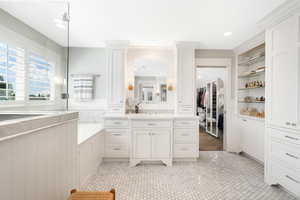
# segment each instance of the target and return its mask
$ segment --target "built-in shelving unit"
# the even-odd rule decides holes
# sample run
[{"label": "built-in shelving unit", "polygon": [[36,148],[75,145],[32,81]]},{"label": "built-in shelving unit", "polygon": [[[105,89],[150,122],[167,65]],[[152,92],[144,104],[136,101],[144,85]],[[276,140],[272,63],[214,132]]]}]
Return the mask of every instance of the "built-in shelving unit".
[{"label": "built-in shelving unit", "polygon": [[264,119],[265,115],[265,72],[266,68],[265,63],[265,44],[262,44],[248,51],[238,55],[237,76],[237,109],[240,116],[249,116],[255,118]]}]

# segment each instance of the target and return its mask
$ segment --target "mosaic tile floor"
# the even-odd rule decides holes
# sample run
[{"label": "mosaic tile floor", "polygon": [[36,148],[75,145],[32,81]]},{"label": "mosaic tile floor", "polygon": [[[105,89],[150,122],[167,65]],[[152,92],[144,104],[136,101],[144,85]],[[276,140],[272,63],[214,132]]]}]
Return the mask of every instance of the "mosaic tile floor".
[{"label": "mosaic tile floor", "polygon": [[101,165],[97,174],[92,176],[81,189],[86,190],[108,190],[115,187],[117,194],[117,200],[290,200],[297,199],[278,187],[270,187],[263,182],[263,167],[254,161],[239,155],[223,152],[200,152],[200,159],[196,162],[175,162],[173,167],[167,167],[160,165],[141,165],[136,167],[130,168],[127,163],[105,163]]}]

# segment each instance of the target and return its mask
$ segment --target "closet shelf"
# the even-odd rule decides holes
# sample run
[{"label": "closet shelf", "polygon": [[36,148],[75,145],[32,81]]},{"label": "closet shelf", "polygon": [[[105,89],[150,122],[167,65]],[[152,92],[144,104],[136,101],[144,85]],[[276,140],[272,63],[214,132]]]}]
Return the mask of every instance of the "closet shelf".
[{"label": "closet shelf", "polygon": [[265,101],[256,101],[250,102],[242,101],[238,101],[238,103],[265,103]]},{"label": "closet shelf", "polygon": [[248,66],[256,63],[261,62],[265,60],[265,55],[259,55],[261,56],[257,56],[250,59],[246,61],[244,61],[240,63],[237,64],[240,66]]},{"label": "closet shelf", "polygon": [[265,70],[261,70],[263,71],[255,72],[251,73],[247,75],[239,75],[238,78],[247,78],[259,76],[265,73]]},{"label": "closet shelf", "polygon": [[252,88],[239,88],[238,90],[242,91],[246,90],[259,89],[264,89],[266,87],[256,87]]}]

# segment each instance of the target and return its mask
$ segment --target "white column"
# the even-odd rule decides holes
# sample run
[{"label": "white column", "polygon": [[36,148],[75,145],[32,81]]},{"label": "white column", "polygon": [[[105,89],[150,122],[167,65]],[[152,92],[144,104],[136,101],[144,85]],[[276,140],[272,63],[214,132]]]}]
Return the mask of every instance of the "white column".
[{"label": "white column", "polygon": [[127,50],[129,42],[127,41],[106,41],[106,53],[107,75],[107,87],[108,85],[107,93],[107,97],[108,109],[106,113],[116,115],[121,115],[125,114],[125,74],[126,58]]}]

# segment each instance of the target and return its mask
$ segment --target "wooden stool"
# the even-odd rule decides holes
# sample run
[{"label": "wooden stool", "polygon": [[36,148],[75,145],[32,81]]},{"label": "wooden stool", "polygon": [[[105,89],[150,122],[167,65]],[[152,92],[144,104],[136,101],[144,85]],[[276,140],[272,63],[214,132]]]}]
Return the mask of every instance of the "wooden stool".
[{"label": "wooden stool", "polygon": [[68,200],[115,200],[115,189],[111,189],[109,192],[97,191],[78,191],[75,189],[71,190],[71,194]]}]

